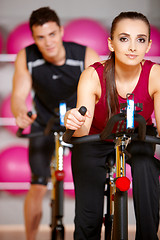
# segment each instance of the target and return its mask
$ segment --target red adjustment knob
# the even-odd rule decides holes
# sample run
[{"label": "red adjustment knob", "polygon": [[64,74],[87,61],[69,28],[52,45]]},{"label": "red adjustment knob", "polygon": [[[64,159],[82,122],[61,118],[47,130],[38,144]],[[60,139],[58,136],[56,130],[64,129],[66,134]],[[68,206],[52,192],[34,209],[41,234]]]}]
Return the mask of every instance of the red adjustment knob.
[{"label": "red adjustment knob", "polygon": [[57,181],[62,181],[64,178],[65,174],[63,170],[56,170],[55,172],[55,176]]},{"label": "red adjustment knob", "polygon": [[126,177],[125,176],[121,177],[117,178],[117,179],[115,183],[117,188],[121,191],[127,191],[130,187],[130,180]]}]

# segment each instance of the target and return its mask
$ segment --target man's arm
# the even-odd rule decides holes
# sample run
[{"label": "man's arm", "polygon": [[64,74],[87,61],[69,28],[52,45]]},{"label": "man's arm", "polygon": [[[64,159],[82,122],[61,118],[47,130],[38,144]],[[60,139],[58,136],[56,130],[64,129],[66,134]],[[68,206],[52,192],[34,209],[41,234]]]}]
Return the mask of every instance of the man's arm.
[{"label": "man's arm", "polygon": [[87,47],[86,49],[85,60],[85,69],[92,64],[96,62],[102,61],[100,59],[100,57],[96,52],[96,51],[91,48]]},{"label": "man's arm", "polygon": [[28,110],[26,104],[26,99],[31,90],[32,86],[32,79],[30,74],[27,68],[26,59],[26,57],[25,48],[18,53],[15,63],[15,70],[14,74],[13,79],[11,102],[11,108],[12,112],[16,119],[16,123],[19,127],[24,128],[25,128],[29,125],[35,120],[36,116],[35,113],[31,118],[27,116],[27,112]]}]

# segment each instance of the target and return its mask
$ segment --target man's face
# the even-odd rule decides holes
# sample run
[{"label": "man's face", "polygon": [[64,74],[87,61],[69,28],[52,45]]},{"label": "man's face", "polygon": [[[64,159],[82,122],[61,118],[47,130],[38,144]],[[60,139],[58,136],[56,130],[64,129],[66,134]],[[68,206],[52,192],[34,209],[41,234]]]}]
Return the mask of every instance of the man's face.
[{"label": "man's face", "polygon": [[44,58],[48,59],[49,58],[53,58],[57,56],[62,46],[63,28],[58,26],[56,22],[48,22],[40,26],[39,24],[38,26],[34,25],[32,27],[33,36],[35,43],[42,54]]}]

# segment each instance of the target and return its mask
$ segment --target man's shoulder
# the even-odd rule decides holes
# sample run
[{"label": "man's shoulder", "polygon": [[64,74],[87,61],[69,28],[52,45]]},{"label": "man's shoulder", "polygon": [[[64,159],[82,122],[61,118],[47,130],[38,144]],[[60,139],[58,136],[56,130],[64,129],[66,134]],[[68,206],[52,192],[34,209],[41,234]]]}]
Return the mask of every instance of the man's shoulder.
[{"label": "man's shoulder", "polygon": [[26,52],[27,59],[33,58],[34,59],[38,58],[42,58],[42,56],[36,44],[32,44],[30,45],[25,48]]},{"label": "man's shoulder", "polygon": [[74,49],[76,50],[77,49],[86,49],[86,46],[75,42],[63,42],[64,47],[67,48],[75,50]]},{"label": "man's shoulder", "polygon": [[28,51],[32,51],[34,50],[38,51],[38,48],[35,43],[32,44],[25,47],[27,48],[24,48]]},{"label": "man's shoulder", "polygon": [[83,58],[85,54],[86,50],[86,46],[83,45],[78,43],[72,42],[63,42],[63,44],[64,46],[68,57],[74,57],[72,58],[76,57],[80,57],[80,58],[82,57]]}]

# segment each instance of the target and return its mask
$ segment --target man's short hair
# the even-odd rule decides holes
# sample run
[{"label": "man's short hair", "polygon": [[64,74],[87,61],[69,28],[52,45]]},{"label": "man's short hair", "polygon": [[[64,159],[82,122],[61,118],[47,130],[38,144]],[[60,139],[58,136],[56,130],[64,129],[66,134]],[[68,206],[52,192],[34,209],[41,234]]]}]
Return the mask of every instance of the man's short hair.
[{"label": "man's short hair", "polygon": [[59,27],[60,25],[60,20],[55,11],[51,9],[48,7],[44,7],[40,8],[36,10],[34,10],[31,14],[29,21],[29,25],[32,32],[32,26],[34,25],[39,26],[39,25],[41,26],[46,23],[51,21],[52,22],[56,22]]}]

